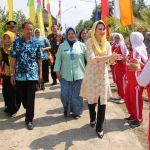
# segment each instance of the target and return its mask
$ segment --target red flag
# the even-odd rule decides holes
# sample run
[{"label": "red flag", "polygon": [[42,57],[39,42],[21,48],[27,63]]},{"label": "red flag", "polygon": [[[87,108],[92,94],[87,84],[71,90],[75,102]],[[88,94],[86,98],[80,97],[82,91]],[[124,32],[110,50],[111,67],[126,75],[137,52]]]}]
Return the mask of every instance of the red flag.
[{"label": "red flag", "polygon": [[[105,20],[108,16],[109,18],[109,4],[108,0],[101,0],[101,17],[104,22],[105,22]],[[106,29],[107,33],[107,37],[109,34],[109,30],[107,25]]]},{"label": "red flag", "polygon": [[61,24],[61,0],[57,1],[59,2],[59,9],[57,17],[57,24],[58,26],[60,22]]},{"label": "red flag", "polygon": [[58,17],[60,17],[61,11],[61,0],[59,0],[59,6]]}]

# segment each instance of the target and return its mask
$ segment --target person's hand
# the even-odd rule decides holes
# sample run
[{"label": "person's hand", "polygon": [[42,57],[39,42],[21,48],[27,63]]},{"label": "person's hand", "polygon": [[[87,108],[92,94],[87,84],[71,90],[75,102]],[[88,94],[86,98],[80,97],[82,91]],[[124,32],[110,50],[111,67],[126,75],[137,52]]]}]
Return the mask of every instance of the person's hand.
[{"label": "person's hand", "polygon": [[14,74],[13,76],[11,76],[10,80],[12,85],[16,85],[16,82]]},{"label": "person's hand", "polygon": [[126,58],[124,57],[123,56],[122,61],[125,65],[126,61]]},{"label": "person's hand", "polygon": [[56,72],[57,79],[60,81],[61,79],[61,74],[58,72]]},{"label": "person's hand", "polygon": [[140,63],[136,64],[137,63],[130,63],[129,67],[129,71],[134,71],[134,73],[137,69],[141,68]]},{"label": "person's hand", "polygon": [[[130,71],[134,71],[134,73],[137,69],[141,68],[141,64],[138,59],[134,58],[133,57],[130,61],[129,68]],[[142,62],[142,64],[143,64],[143,63]]]},{"label": "person's hand", "polygon": [[121,54],[113,53],[113,54],[109,56],[109,59],[112,64],[115,60],[116,60],[121,58]]},{"label": "person's hand", "polygon": [[40,73],[38,83],[41,84],[43,82],[42,75]]},{"label": "person's hand", "polygon": [[139,59],[133,58],[130,60],[130,63],[138,64],[139,63],[141,67],[145,65],[145,64],[138,60]]}]

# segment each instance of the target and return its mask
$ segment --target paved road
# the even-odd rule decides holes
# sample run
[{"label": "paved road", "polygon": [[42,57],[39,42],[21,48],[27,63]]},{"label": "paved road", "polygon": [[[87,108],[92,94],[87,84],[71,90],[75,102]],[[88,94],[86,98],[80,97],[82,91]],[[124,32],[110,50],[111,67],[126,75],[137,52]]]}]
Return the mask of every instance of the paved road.
[{"label": "paved road", "polygon": [[[63,115],[63,110],[62,105],[59,98],[60,92],[60,84],[50,87],[50,84],[46,84],[46,88],[45,91],[37,91],[36,96],[35,115],[34,122],[35,128],[31,131],[27,130],[25,124],[24,119],[25,121],[24,115],[25,111],[22,106],[19,111],[15,117],[10,117],[3,112],[4,108],[4,104],[3,99],[1,94],[0,97],[0,149],[3,150],[148,150],[147,139],[148,117],[148,106],[147,102],[144,102],[144,110],[143,112],[144,116],[144,120],[143,124],[139,128],[131,129],[128,124],[124,121],[124,117],[128,117],[128,115],[124,104],[118,104],[114,103],[109,100],[107,106],[106,119],[104,125],[104,132],[105,134],[103,139],[99,139],[96,134],[95,129],[90,127],[89,122],[89,117],[87,105],[87,101],[85,100],[85,105],[84,111],[82,116],[79,120],[75,120],[72,116],[65,118]],[[112,88],[113,95],[116,96],[116,88]]]}]

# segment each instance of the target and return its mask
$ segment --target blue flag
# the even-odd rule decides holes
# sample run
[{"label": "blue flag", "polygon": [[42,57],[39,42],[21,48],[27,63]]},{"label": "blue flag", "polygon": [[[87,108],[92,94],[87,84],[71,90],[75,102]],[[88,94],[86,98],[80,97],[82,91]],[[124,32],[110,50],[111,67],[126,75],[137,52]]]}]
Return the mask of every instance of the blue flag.
[{"label": "blue flag", "polygon": [[99,20],[98,10],[96,0],[95,1],[96,8],[95,15],[95,22]]}]

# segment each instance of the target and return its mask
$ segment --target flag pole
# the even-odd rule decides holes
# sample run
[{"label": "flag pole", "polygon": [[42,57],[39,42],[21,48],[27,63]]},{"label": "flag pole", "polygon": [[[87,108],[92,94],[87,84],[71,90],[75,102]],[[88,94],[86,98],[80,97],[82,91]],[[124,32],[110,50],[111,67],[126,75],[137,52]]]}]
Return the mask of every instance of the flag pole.
[{"label": "flag pole", "polygon": [[[134,31],[134,22],[133,13],[133,9],[132,9],[132,13],[131,11],[132,15],[131,13],[132,18],[133,22],[131,26],[132,30],[133,33]],[[130,0],[131,4],[131,8],[134,8],[133,7],[133,2],[131,1]]]}]

